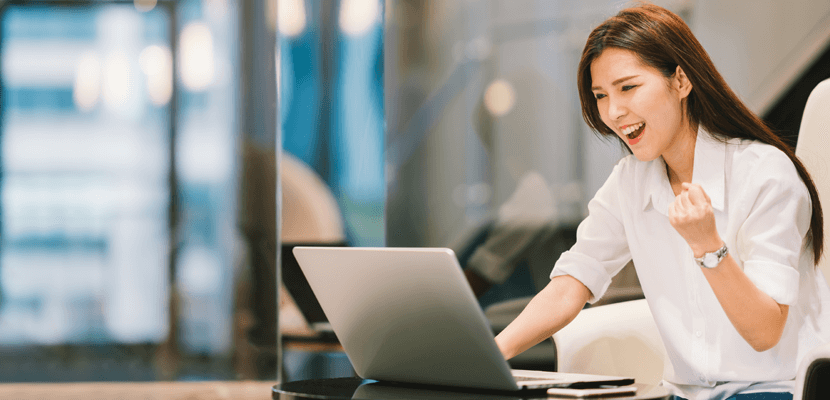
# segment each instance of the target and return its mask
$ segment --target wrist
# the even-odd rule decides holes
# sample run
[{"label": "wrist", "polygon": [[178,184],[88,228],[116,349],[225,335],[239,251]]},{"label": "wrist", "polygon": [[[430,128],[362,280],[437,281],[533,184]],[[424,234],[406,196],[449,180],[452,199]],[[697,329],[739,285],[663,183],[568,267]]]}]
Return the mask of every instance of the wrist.
[{"label": "wrist", "polygon": [[515,352],[513,348],[509,348],[508,343],[505,343],[505,339],[501,333],[496,335],[495,339],[497,346],[502,354],[505,358],[507,360],[515,356]]},{"label": "wrist", "polygon": [[713,252],[709,252],[705,253],[702,257],[696,257],[695,261],[700,267],[708,269],[712,269],[717,267],[724,259],[727,255],[729,250],[724,243],[717,251]]},{"label": "wrist", "polygon": [[690,246],[693,252],[694,258],[699,258],[706,254],[718,251],[725,243],[719,238],[716,239],[703,244],[699,244]]}]

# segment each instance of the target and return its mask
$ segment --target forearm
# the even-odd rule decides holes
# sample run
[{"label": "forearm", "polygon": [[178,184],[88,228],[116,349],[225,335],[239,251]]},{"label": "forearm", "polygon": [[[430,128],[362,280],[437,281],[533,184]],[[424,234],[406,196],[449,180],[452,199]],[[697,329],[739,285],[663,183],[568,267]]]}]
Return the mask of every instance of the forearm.
[{"label": "forearm", "polygon": [[757,351],[765,351],[777,344],[783,332],[788,313],[788,306],[779,304],[768,295],[756,287],[739,266],[730,254],[714,269],[702,268],[703,273],[713,290],[727,316],[740,335]]},{"label": "forearm", "polygon": [[509,359],[521,353],[550,336],[573,320],[586,303],[592,293],[580,282],[569,275],[555,277],[540,293],[535,296],[517,318],[512,322],[496,337],[496,341],[505,358]]},{"label": "forearm", "polygon": [[[756,351],[764,351],[776,345],[782,335],[788,312],[788,307],[780,305],[751,282],[730,253],[714,267],[701,269],[728,318],[739,333]],[[669,221],[689,245],[695,257],[699,258],[720,248],[724,243],[717,231],[715,218],[710,199],[699,185],[683,182],[681,191],[669,208]]]}]

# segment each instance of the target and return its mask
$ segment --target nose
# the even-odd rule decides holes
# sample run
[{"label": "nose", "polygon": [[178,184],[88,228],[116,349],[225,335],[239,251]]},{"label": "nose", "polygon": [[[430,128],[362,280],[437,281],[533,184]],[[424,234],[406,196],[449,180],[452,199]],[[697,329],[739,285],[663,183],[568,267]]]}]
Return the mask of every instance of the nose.
[{"label": "nose", "polygon": [[623,101],[617,96],[609,96],[608,113],[609,118],[614,122],[627,114],[627,108]]}]

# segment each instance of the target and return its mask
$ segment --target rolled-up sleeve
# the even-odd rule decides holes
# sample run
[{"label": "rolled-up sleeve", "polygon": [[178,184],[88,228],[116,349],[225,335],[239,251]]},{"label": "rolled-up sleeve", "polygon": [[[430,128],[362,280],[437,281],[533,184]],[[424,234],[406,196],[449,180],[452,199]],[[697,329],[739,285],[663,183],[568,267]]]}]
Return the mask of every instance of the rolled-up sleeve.
[{"label": "rolled-up sleeve", "polygon": [[609,177],[588,205],[588,215],[578,227],[576,243],[571,249],[563,253],[555,265],[551,274],[551,279],[563,275],[570,275],[585,285],[592,295],[588,303],[594,303],[602,297],[611,283],[611,278],[618,273],[631,258],[620,211],[621,206],[618,191],[624,163],[620,163],[614,169]]},{"label": "rolled-up sleeve", "polygon": [[740,202],[750,211],[737,236],[739,250],[745,274],[758,288],[781,305],[794,305],[798,299],[799,281],[799,272],[797,268],[804,249],[806,234],[810,226],[811,212],[811,205],[809,193],[789,159],[781,160],[782,156],[759,160],[758,170],[751,178],[746,190],[742,193],[746,200]]}]

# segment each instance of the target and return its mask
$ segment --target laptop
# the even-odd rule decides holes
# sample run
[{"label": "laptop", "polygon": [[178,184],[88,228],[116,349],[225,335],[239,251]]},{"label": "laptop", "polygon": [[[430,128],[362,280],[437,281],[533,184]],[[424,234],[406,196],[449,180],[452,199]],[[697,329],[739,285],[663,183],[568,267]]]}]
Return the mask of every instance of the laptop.
[{"label": "laptop", "polygon": [[596,387],[606,385],[628,385],[634,383],[634,378],[540,371],[512,370],[496,345],[492,331],[465,278],[453,251],[445,248],[379,248],[295,247],[292,252],[357,374],[362,378],[378,381],[460,388],[511,391],[565,387]]},{"label": "laptop", "polygon": [[[298,246],[310,247],[322,245],[318,243],[296,244],[282,244],[282,263],[281,270],[282,282],[297,306],[310,331],[315,334],[307,339],[336,342],[337,338],[332,330],[323,310],[296,260],[292,250]],[[327,243],[324,247],[338,247],[345,246],[345,243]],[[290,339],[299,339],[299,337],[290,337]]]}]

